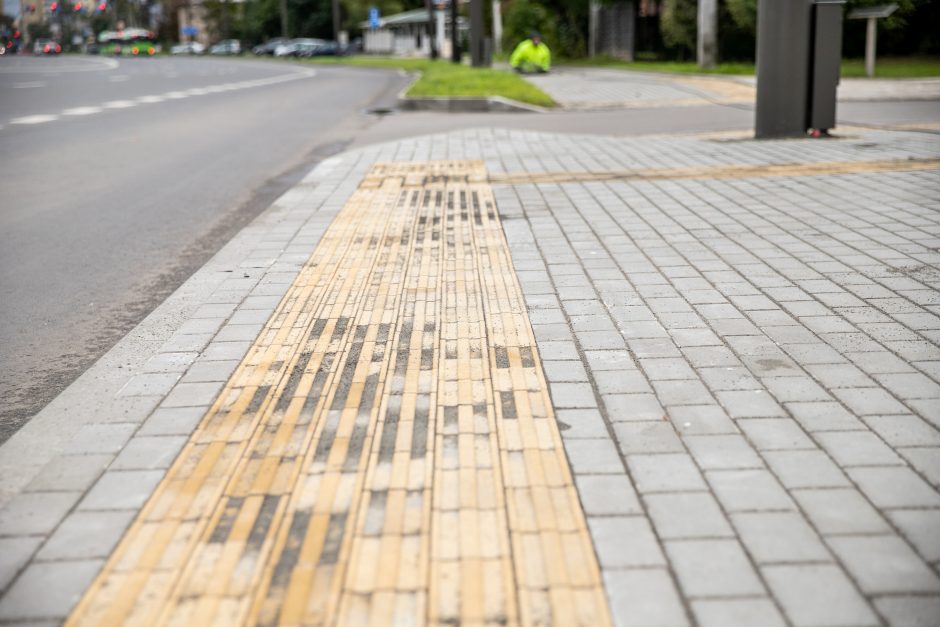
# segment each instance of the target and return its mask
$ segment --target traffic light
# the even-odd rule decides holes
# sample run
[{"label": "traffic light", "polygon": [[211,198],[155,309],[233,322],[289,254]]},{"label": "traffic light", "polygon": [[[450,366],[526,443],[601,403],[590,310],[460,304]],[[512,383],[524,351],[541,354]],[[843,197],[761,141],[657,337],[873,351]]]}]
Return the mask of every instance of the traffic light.
[{"label": "traffic light", "polygon": [[97,11],[102,13],[106,11],[107,9],[107,4],[106,2],[102,2],[97,6]]},{"label": "traffic light", "polygon": [[82,9],[82,3],[80,2],[76,2],[73,6],[73,11],[77,13],[81,11]]},{"label": "traffic light", "polygon": [[58,2],[53,1],[50,5],[50,11],[54,13],[58,12],[58,8],[59,8]]}]

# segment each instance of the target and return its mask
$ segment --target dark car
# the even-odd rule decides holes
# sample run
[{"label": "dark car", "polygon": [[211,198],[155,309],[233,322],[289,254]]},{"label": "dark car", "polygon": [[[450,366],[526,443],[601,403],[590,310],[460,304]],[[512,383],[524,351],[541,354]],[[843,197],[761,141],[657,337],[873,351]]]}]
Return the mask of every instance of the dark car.
[{"label": "dark car", "polygon": [[50,39],[37,39],[34,44],[33,49],[33,53],[37,55],[56,55],[60,54],[62,49],[60,44]]},{"label": "dark car", "polygon": [[325,56],[336,56],[340,54],[340,49],[337,43],[332,41],[327,41],[318,44],[307,50],[304,50],[304,54],[302,56],[310,57]]}]

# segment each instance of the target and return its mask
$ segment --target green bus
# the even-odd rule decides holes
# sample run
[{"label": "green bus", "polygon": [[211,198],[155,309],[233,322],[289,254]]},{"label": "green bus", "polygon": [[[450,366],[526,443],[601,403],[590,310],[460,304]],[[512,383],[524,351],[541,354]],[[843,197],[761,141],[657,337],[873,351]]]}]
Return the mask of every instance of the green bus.
[{"label": "green bus", "polygon": [[129,28],[119,31],[102,31],[98,37],[98,54],[120,56],[153,56],[160,51],[160,46],[156,42],[156,37],[154,33],[145,29],[133,28]]}]

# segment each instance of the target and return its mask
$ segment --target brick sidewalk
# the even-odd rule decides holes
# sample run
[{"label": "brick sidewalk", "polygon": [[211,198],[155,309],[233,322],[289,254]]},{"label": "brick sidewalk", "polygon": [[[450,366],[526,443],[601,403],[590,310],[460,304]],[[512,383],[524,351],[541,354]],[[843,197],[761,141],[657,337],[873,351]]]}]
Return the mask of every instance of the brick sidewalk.
[{"label": "brick sidewalk", "polygon": [[[551,96],[565,110],[582,110],[671,106],[699,106],[711,104],[738,104],[753,105],[755,98],[755,78],[751,76],[732,76],[658,73],[606,68],[579,68],[562,66],[545,75],[528,75],[527,79]],[[843,79],[838,88],[838,101],[940,100],[940,79]]]},{"label": "brick sidewalk", "polygon": [[[201,302],[193,302],[154,356],[125,372],[96,370],[94,376],[112,386],[70,413],[71,433],[44,440],[42,415],[0,449],[0,465],[16,480],[0,513],[0,550],[7,557],[0,572],[0,622],[61,621],[81,596],[247,352],[335,215],[376,161],[480,159],[488,170],[570,465],[599,562],[613,618],[618,625],[932,625],[940,612],[940,319],[940,144],[931,134],[872,132],[848,140],[756,142],[683,137],[622,139],[498,131],[473,131],[409,140],[355,151],[327,161],[251,228],[242,256],[213,267],[215,275],[232,269]],[[651,168],[662,174],[653,181],[630,175]],[[805,163],[827,164],[820,176],[806,173]],[[779,165],[762,177],[746,166]],[[871,163],[902,162],[891,171]]]}]

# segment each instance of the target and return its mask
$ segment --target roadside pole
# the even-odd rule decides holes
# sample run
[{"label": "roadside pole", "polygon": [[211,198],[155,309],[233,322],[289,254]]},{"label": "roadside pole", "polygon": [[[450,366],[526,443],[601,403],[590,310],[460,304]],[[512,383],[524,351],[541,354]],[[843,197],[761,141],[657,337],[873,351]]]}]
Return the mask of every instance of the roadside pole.
[{"label": "roadside pole", "polygon": [[459,37],[458,18],[459,17],[458,4],[457,0],[450,0],[451,28],[451,59],[453,63],[460,63],[461,59],[461,54]]}]

